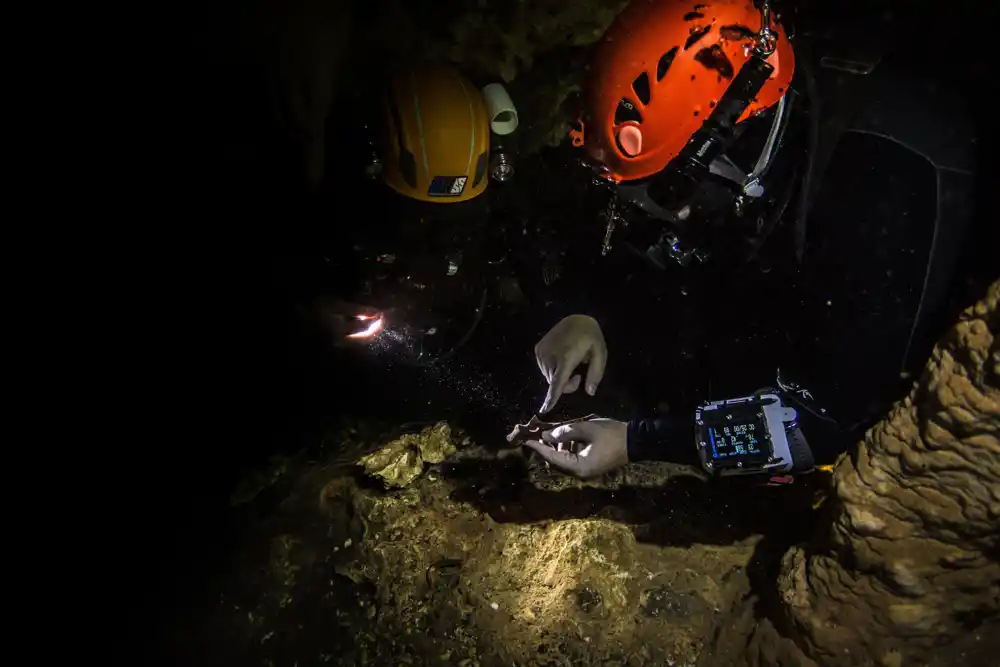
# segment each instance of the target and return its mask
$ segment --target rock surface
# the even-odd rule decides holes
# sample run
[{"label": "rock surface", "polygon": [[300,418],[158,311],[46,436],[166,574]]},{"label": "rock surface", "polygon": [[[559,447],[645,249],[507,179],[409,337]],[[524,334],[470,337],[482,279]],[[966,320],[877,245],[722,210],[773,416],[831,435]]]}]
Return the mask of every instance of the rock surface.
[{"label": "rock surface", "polygon": [[[693,665],[720,609],[728,608],[760,538],[748,531],[714,539],[717,544],[691,544],[699,519],[657,508],[654,501],[668,480],[706,486],[691,471],[667,464],[632,466],[606,479],[583,483],[549,471],[541,461],[473,445],[459,448],[441,463],[430,463],[402,489],[371,483],[360,467],[346,468],[341,457],[322,464],[302,465],[288,496],[251,537],[207,629],[209,643],[225,649],[221,661],[231,664],[512,665]],[[415,435],[395,438],[376,452],[422,451]],[[462,441],[442,423],[423,432]]]},{"label": "rock surface", "polygon": [[418,434],[405,434],[392,441],[377,451],[362,457],[358,462],[368,475],[378,478],[388,488],[402,488],[408,485],[423,473],[425,463],[440,463],[456,452],[457,448],[452,436],[450,426],[445,422],[440,422],[434,426],[426,428]]},{"label": "rock surface", "polygon": [[[1000,574],[997,556],[1000,513],[1000,345],[996,339],[1000,282],[941,340],[914,390],[836,466],[830,497],[814,514],[809,489],[788,488],[750,495],[703,482],[694,471],[666,464],[633,466],[586,484],[551,471],[536,459],[475,444],[442,423],[424,430],[427,460],[419,437],[355,427],[329,438],[336,448],[317,462],[301,457],[280,462],[280,474],[263,474],[258,480],[281,480],[283,500],[250,533],[209,622],[196,624],[213,652],[211,664],[499,665],[716,665],[985,667],[995,665]],[[419,453],[421,467],[403,489],[374,482],[357,463],[380,451]],[[787,550],[811,531],[813,539]]]},{"label": "rock surface", "polygon": [[800,665],[837,667],[926,665],[930,664],[995,665],[1000,636],[979,626],[985,619],[995,627],[1000,604],[1000,379],[1000,283],[994,283],[983,300],[969,309],[937,346],[913,390],[835,467],[833,499],[828,503],[826,519],[812,543],[790,549],[784,556],[769,616],[759,623],[750,608],[768,597],[768,591],[735,609],[733,622],[699,664]]},{"label": "rock surface", "polygon": [[541,55],[561,48],[587,46],[598,41],[614,18],[626,4],[628,0],[593,0],[589,2],[567,3],[552,0],[505,2],[481,0],[459,7],[442,5],[436,10],[393,0],[378,4],[379,17],[370,29],[371,41],[391,53],[411,57],[415,54],[427,58],[448,60],[461,66],[473,76],[489,76],[508,83],[534,66]]}]

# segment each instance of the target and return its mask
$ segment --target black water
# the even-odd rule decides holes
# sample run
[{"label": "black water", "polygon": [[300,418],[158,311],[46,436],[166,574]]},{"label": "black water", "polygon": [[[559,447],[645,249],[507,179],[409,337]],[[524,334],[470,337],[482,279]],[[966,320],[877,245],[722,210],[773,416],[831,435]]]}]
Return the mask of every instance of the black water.
[{"label": "black water", "polygon": [[[778,368],[809,387],[838,423],[817,425],[811,436],[825,459],[851,444],[862,427],[903,394],[937,334],[990,276],[980,230],[972,229],[956,244],[960,264],[934,278],[942,297],[914,334],[933,248],[951,238],[935,234],[937,172],[912,154],[859,135],[849,136],[833,156],[814,203],[804,264],[794,261],[794,230],[786,224],[765,246],[757,262],[660,271],[623,251],[602,259],[595,199],[565,175],[572,172],[568,150],[553,150],[519,164],[518,179],[507,187],[507,206],[566,253],[558,282],[546,287],[530,250],[520,255],[518,272],[529,303],[515,308],[492,295],[474,337],[445,365],[423,369],[404,363],[389,344],[368,350],[336,351],[305,335],[293,311],[298,303],[344,279],[323,260],[349,242],[357,228],[383,223],[379,207],[360,200],[350,188],[308,198],[267,184],[295,180],[279,167],[285,157],[262,128],[271,121],[238,117],[247,144],[270,158],[267,169],[235,170],[223,160],[219,179],[205,178],[196,191],[211,194],[207,211],[227,223],[204,228],[181,241],[171,297],[163,303],[163,326],[174,344],[163,351],[161,376],[178,388],[157,406],[159,420],[172,435],[170,450],[141,453],[148,475],[134,485],[148,501],[131,546],[145,554],[159,584],[133,593],[150,600],[152,611],[169,615],[196,600],[240,534],[226,500],[242,469],[310,444],[325,421],[337,415],[401,422],[446,419],[468,426],[482,441],[496,439],[539,407],[545,390],[532,355],[532,346],[562,315],[586,311],[602,322],[610,352],[608,369],[597,398],[564,397],[557,414],[572,415],[595,411],[624,419],[665,410],[683,413],[701,400],[745,394],[773,382]],[[224,86],[236,100],[252,100],[257,78],[249,75]],[[968,197],[965,181],[945,196]]]}]

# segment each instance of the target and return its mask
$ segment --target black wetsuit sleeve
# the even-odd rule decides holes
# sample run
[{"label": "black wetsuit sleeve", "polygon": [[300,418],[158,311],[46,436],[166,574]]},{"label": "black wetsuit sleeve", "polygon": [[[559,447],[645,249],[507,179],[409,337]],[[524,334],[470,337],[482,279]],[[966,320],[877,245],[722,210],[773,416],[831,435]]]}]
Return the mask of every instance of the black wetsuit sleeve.
[{"label": "black wetsuit sleeve", "polygon": [[627,440],[628,459],[630,462],[654,460],[696,466],[701,466],[694,443],[692,419],[670,416],[652,419],[633,419],[628,423]]}]

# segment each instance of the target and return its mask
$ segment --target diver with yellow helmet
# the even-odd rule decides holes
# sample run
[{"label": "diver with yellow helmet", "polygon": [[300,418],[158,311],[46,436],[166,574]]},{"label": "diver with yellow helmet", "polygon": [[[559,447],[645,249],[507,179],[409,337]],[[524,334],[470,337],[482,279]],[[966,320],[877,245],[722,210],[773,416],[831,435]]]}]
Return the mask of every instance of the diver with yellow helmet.
[{"label": "diver with yellow helmet", "polygon": [[429,63],[398,70],[384,94],[383,104],[385,115],[379,150],[374,154],[370,170],[380,175],[382,181],[399,194],[410,199],[438,204],[456,204],[474,199],[486,191],[490,179],[506,181],[514,174],[510,156],[498,149],[497,139],[511,134],[518,126],[517,110],[501,84],[491,84],[480,90],[456,69],[448,65]]},{"label": "diver with yellow helmet", "polygon": [[[514,176],[514,161],[509,147],[518,123],[517,110],[501,83],[491,83],[479,88],[456,68],[447,64],[428,62],[395,68],[379,96],[378,113],[364,119],[365,133],[359,136],[366,156],[364,167],[372,188],[363,199],[378,204],[371,223],[355,230],[352,260],[355,273],[363,278],[349,301],[367,304],[346,316],[357,321],[349,341],[363,342],[380,338],[380,343],[398,348],[405,360],[427,363],[447,358],[466,342],[481,320],[497,268],[503,268],[506,244],[497,240],[501,231],[491,224],[489,184],[507,182]],[[374,311],[379,319],[369,319]]]}]

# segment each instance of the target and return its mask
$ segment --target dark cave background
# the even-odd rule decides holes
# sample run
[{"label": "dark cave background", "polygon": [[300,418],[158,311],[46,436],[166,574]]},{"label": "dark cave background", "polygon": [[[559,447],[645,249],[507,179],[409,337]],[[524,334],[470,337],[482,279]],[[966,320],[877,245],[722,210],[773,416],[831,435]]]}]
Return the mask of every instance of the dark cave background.
[{"label": "dark cave background", "polygon": [[[349,125],[327,126],[322,182],[309,187],[301,147],[310,140],[289,119],[288,98],[309,97],[314,55],[298,36],[332,24],[331,33],[351,36],[320,49],[337,83],[330,102],[335,111],[374,85],[396,55],[386,44],[438,44],[440,55],[454,54],[455,37],[441,17],[468,11],[467,3],[413,4],[420,40],[406,27],[372,36],[361,26],[380,11],[380,3],[356,3],[347,24],[340,22],[344,5],[302,1],[216,4],[199,16],[177,59],[176,139],[162,162],[176,177],[161,201],[179,217],[150,266],[157,346],[146,371],[158,380],[140,416],[155,425],[160,446],[134,449],[127,460],[134,472],[113,481],[122,516],[142,505],[142,517],[113,532],[136,557],[117,574],[133,580],[132,563],[142,572],[142,585],[129,587],[126,610],[141,608],[163,625],[158,639],[170,643],[171,619],[204,600],[205,587],[241,534],[227,498],[243,471],[310,443],[321,421],[337,414],[401,421],[457,416],[483,428],[506,432],[509,420],[529,416],[543,395],[530,347],[561,316],[583,306],[602,319],[613,358],[603,390],[607,411],[642,411],[662,402],[681,407],[703,396],[750,390],[773,379],[774,362],[794,351],[813,363],[801,363],[821,398],[835,404],[840,390],[842,413],[864,417],[882,408],[905,387],[891,359],[878,371],[864,360],[900,344],[900,321],[912,317],[931,243],[933,197],[922,188],[893,187],[893,172],[915,173],[920,184],[934,180],[907,155],[884,152],[870,175],[861,168],[873,148],[853,135],[831,163],[810,225],[813,271],[801,271],[787,261],[788,238],[773,241],[778,262],[770,274],[705,276],[664,273],[615,258],[594,269],[600,257],[586,257],[597,228],[565,241],[584,257],[565,271],[555,305],[513,317],[497,309],[463,355],[477,382],[489,382],[503,404],[477,407],[465,388],[404,368],[350,358],[305,342],[293,309],[304,299],[354,278],[323,272],[321,257],[381,214],[379,204],[353,195]],[[898,53],[893,63],[916,77],[940,82],[943,101],[966,105],[979,135],[976,160],[980,165],[993,136],[980,121],[983,104],[964,91],[982,89],[983,65],[962,47],[959,32],[935,29],[936,8],[916,8],[897,3],[823,5],[804,1],[796,10],[809,25],[822,26],[818,42],[850,39],[866,48]],[[988,205],[979,197],[973,226],[954,239],[956,266],[943,276],[937,308],[923,323],[906,364],[918,369],[937,335],[996,273]],[[534,71],[574,71],[588,49],[554,26],[548,44],[534,47],[530,62],[484,51],[462,63],[479,77],[504,60],[535,88]],[[520,184],[560,178],[568,161],[560,148],[525,148]],[[524,195],[537,219],[559,225],[577,214],[558,193]],[[751,294],[770,293],[781,292],[754,314],[729,306]],[[659,326],[641,334],[624,315],[644,309],[654,313]],[[866,395],[851,394],[862,370],[877,389]],[[535,145],[554,130],[533,127],[530,112],[525,133]],[[555,95],[542,117],[553,116],[567,96]],[[725,327],[746,328],[742,342],[733,342]],[[570,85],[557,76],[545,83],[561,91]],[[564,401],[567,414],[584,404]],[[671,353],[658,356],[666,338]],[[785,334],[803,319],[811,323]],[[964,182],[954,191],[967,198]],[[519,83],[509,85],[516,102]]]}]

